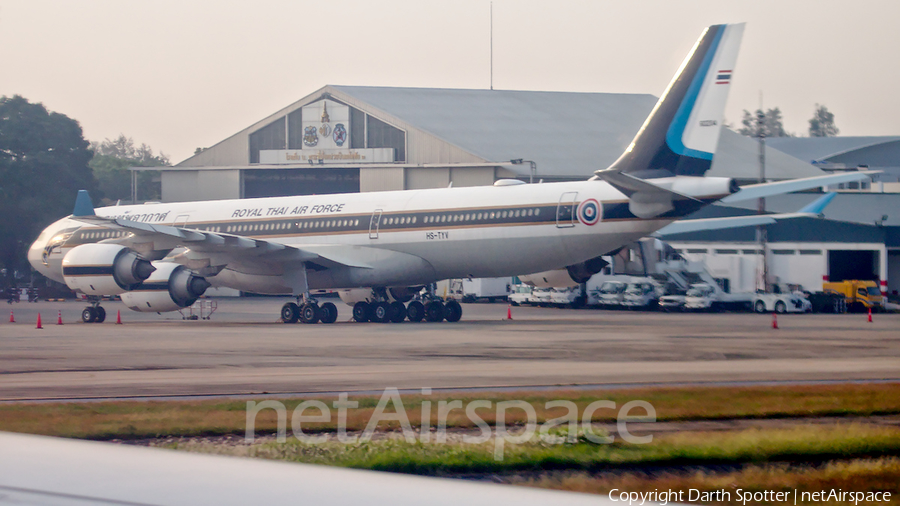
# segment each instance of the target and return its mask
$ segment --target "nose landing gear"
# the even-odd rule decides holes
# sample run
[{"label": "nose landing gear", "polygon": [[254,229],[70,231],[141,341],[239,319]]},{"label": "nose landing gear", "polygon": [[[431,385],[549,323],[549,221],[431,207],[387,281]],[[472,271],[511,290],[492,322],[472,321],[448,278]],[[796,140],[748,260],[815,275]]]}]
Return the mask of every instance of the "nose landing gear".
[{"label": "nose landing gear", "polygon": [[104,323],[106,316],[106,310],[100,305],[100,299],[91,297],[89,300],[91,302],[91,306],[86,307],[82,312],[82,321],[85,323]]}]

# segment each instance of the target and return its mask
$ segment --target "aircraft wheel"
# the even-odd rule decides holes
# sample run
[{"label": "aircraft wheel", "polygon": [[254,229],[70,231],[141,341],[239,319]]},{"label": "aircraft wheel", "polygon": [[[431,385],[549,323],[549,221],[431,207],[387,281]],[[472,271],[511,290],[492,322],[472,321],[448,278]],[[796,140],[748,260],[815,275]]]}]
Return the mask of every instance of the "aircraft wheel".
[{"label": "aircraft wheel", "polygon": [[458,322],[462,315],[462,308],[460,304],[455,300],[451,300],[445,304],[444,309],[444,318],[449,322]]},{"label": "aircraft wheel", "polygon": [[356,303],[353,307],[353,318],[358,322],[369,322],[369,308],[370,304],[366,302],[361,302]]},{"label": "aircraft wheel", "polygon": [[319,309],[321,314],[320,319],[322,323],[329,324],[333,323],[337,320],[338,314],[337,308],[334,303],[329,302],[325,302]]},{"label": "aircraft wheel", "polygon": [[318,322],[320,318],[320,311],[317,305],[313,303],[307,302],[300,306],[300,314],[299,318],[302,323],[310,324],[314,324]]},{"label": "aircraft wheel", "polygon": [[82,312],[82,321],[85,323],[93,323],[96,318],[96,313],[93,307],[86,307]]},{"label": "aircraft wheel", "polygon": [[104,322],[106,317],[106,313],[105,309],[101,306],[97,306],[95,309],[96,314],[94,322],[97,323],[102,323]]},{"label": "aircraft wheel", "polygon": [[762,301],[757,301],[755,305],[755,311],[758,313],[765,313],[766,311],[765,303]]},{"label": "aircraft wheel", "polygon": [[369,310],[369,320],[378,323],[385,323],[389,322],[390,311],[389,304],[385,302],[370,303]]},{"label": "aircraft wheel", "polygon": [[394,323],[398,323],[402,322],[406,319],[407,315],[407,310],[405,305],[398,301],[396,301],[389,304],[389,320]]},{"label": "aircraft wheel", "polygon": [[290,302],[283,305],[281,309],[281,318],[284,323],[296,323],[299,318],[299,307],[295,302]]},{"label": "aircraft wheel", "polygon": [[425,305],[425,317],[428,322],[439,322],[443,320],[444,316],[444,308],[443,304],[439,301],[432,301]]},{"label": "aircraft wheel", "polygon": [[408,304],[406,309],[407,313],[407,317],[410,322],[421,322],[425,317],[425,307],[421,302],[417,301],[413,301]]},{"label": "aircraft wheel", "polygon": [[786,306],[783,301],[778,301],[775,306],[775,312],[779,314],[782,314],[786,312]]}]

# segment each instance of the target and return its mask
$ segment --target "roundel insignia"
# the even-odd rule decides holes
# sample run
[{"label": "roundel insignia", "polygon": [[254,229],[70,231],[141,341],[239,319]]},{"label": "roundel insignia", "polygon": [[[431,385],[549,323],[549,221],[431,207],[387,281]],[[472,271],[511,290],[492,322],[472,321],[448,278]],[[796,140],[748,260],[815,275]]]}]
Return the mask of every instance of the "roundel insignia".
[{"label": "roundel insignia", "polygon": [[594,225],[600,220],[601,209],[599,203],[594,199],[588,199],[580,203],[577,213],[579,220],[586,225]]}]

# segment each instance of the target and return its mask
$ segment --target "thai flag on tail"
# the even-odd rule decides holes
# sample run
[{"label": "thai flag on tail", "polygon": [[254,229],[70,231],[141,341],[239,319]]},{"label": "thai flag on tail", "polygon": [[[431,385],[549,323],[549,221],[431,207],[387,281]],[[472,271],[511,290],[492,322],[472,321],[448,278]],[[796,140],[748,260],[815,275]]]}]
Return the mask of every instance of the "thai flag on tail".
[{"label": "thai flag on tail", "polygon": [[729,84],[732,73],[732,70],[719,70],[717,73],[716,84]]}]

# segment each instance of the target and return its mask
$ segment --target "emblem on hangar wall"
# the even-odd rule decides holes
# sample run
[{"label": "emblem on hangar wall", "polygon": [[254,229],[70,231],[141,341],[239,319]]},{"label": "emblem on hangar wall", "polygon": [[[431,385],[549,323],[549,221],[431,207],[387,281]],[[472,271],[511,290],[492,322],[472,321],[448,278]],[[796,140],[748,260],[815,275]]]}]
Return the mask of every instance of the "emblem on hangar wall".
[{"label": "emblem on hangar wall", "polygon": [[307,126],[304,130],[304,135],[303,139],[304,145],[312,147],[318,145],[318,139],[317,130],[315,126]]},{"label": "emblem on hangar wall", "polygon": [[333,133],[333,139],[335,143],[338,147],[342,147],[346,141],[347,135],[347,131],[343,123],[339,123],[335,125]]}]

